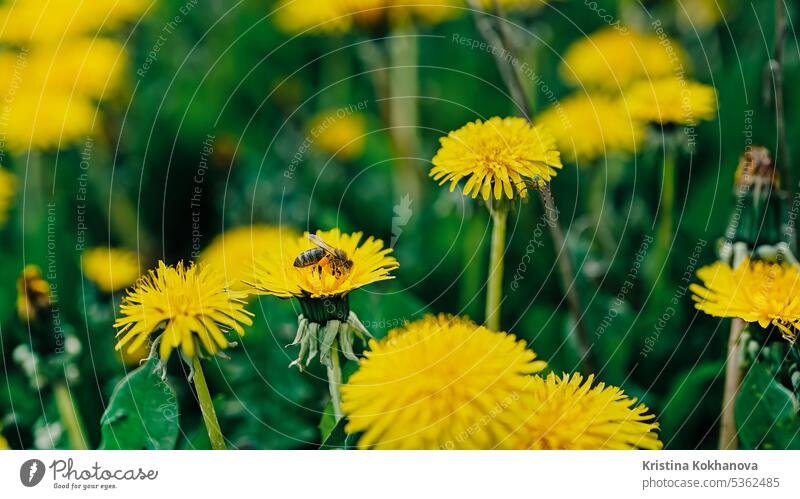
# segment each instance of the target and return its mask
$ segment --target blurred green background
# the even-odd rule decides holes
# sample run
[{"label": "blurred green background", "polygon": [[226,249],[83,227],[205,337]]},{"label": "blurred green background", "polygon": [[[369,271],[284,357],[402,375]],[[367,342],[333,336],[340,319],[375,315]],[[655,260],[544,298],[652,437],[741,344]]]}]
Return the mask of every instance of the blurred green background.
[{"label": "blurred green background", "polygon": [[[436,26],[420,25],[410,31],[418,43],[418,147],[412,158],[400,159],[379,109],[387,104],[375,89],[375,68],[366,60],[364,45],[389,53],[393,33],[383,25],[334,35],[289,36],[274,27],[270,2],[204,2],[182,14],[186,0],[158,1],[126,41],[132,59],[124,96],[103,104],[104,132],[92,145],[85,234],[90,245],[126,247],[139,252],[146,267],[190,259],[226,229],[255,223],[284,224],[303,230],[338,226],[345,231],[363,231],[393,245],[401,265],[394,280],[354,292],[351,306],[378,337],[400,322],[435,312],[461,313],[482,320],[490,228],[487,210],[425,178],[440,137],[474,119],[517,114],[490,54],[453,43],[453,35],[479,39],[472,16],[466,12]],[[713,448],[716,442],[728,324],[694,311],[683,272],[714,260],[716,241],[724,232],[731,210],[733,172],[746,143],[746,114],[752,112],[752,141],[776,149],[776,120],[767,63],[771,56],[774,25],[773,2],[726,2],[722,19],[699,28],[680,21],[680,2],[598,1],[596,5],[646,33],[656,18],[689,55],[691,77],[716,87],[720,104],[718,119],[698,125],[697,148],[679,157],[676,232],[667,269],[642,270],[623,294],[638,252],[653,233],[660,191],[660,148],[651,144],[635,157],[608,157],[589,168],[567,164],[552,183],[565,229],[599,378],[645,401],[657,415],[667,448]],[[18,195],[9,221],[0,233],[0,356],[0,422],[12,448],[47,447],[57,418],[48,392],[37,393],[13,353],[18,345],[32,342],[28,329],[15,315],[16,279],[25,264],[54,265],[61,317],[82,344],[76,381],[72,384],[93,447],[100,443],[100,419],[114,385],[127,371],[114,352],[114,302],[81,277],[77,222],[81,146],[43,155],[48,179],[39,182],[28,173],[26,156],[8,157],[6,165],[18,175]],[[319,445],[319,423],[328,391],[323,368],[303,374],[286,367],[296,352],[284,348],[294,335],[296,304],[265,297],[251,302],[258,319],[228,361],[209,361],[207,371],[223,428],[232,445],[242,448],[313,448]],[[556,268],[556,254],[547,231],[536,230],[543,213],[538,201],[518,203],[509,219],[502,326],[522,338],[557,372],[581,370],[570,331],[571,322]],[[529,13],[512,13],[512,34],[522,56],[559,99],[573,92],[559,77],[559,64],[567,46],[606,25],[586,1],[562,1]],[[312,119],[321,111],[346,108],[363,103],[363,151],[346,158],[314,146],[302,153]],[[179,448],[208,447],[197,405],[183,381],[183,365],[173,357],[169,371],[181,405]],[[800,76],[796,39],[790,34],[785,63],[789,144],[800,141],[800,101],[791,89]],[[605,225],[601,234],[590,208],[593,168],[602,169]],[[167,37],[150,68],[138,75],[166,23],[178,14],[183,21]],[[516,290],[509,287],[526,250],[531,257]],[[549,102],[533,82],[529,91],[538,112]],[[398,182],[398,170],[409,171],[416,184]],[[300,151],[301,159],[290,177],[286,170]],[[47,202],[58,206],[48,222]]]}]

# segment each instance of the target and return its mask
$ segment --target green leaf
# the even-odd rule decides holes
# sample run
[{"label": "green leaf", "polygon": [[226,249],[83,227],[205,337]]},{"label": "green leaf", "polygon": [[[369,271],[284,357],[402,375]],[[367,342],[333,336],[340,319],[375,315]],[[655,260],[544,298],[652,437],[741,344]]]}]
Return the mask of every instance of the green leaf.
[{"label": "green leaf", "polygon": [[749,370],[742,383],[735,405],[735,417],[741,447],[747,449],[800,449],[800,418],[797,414],[797,401],[792,393],[778,382],[767,368],[756,362]]},{"label": "green leaf", "polygon": [[178,434],[178,406],[175,392],[167,382],[161,379],[156,369],[157,359],[150,359],[146,363],[123,378],[114,389],[107,409],[101,419],[102,440],[100,449],[174,449]]},{"label": "green leaf", "polygon": [[334,427],[330,432],[328,438],[324,439],[320,448],[326,450],[333,450],[338,449],[342,450],[355,448],[355,436],[350,434],[346,433],[345,428],[347,420],[346,418],[342,418]]},{"label": "green leaf", "polygon": [[679,433],[691,434],[703,418],[709,417],[713,419],[719,412],[719,399],[721,395],[721,386],[724,376],[724,364],[720,361],[713,361],[700,364],[685,371],[676,377],[663,400],[663,408],[660,412],[658,418],[662,428],[661,434],[666,443],[673,441]]},{"label": "green leaf", "polygon": [[336,426],[336,421],[332,401],[329,400],[325,407],[322,417],[319,424],[319,428],[322,442],[325,442],[330,436]]}]

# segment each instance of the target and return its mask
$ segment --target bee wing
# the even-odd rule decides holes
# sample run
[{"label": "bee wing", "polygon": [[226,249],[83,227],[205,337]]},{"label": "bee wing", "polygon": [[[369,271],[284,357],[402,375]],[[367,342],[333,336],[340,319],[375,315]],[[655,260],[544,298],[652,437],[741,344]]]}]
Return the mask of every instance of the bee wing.
[{"label": "bee wing", "polygon": [[331,254],[336,254],[336,249],[331,246],[325,242],[322,238],[314,234],[308,234],[308,238],[312,243],[321,248],[327,252]]}]

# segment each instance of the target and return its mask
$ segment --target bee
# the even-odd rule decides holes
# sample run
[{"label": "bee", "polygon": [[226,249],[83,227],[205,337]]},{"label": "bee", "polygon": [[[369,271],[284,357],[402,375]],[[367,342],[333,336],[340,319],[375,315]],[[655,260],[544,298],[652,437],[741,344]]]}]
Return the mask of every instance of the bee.
[{"label": "bee", "polygon": [[308,239],[317,246],[303,252],[297,256],[294,262],[294,266],[298,268],[305,268],[317,265],[317,271],[321,273],[322,269],[323,261],[326,260],[333,275],[338,278],[349,273],[353,265],[352,261],[343,250],[331,246],[318,236],[314,234],[308,234]]}]

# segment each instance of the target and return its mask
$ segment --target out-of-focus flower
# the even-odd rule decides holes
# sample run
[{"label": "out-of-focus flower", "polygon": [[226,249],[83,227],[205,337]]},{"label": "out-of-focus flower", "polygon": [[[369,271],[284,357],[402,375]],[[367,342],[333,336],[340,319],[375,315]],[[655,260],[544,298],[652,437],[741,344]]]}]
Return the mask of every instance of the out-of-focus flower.
[{"label": "out-of-focus flower", "polygon": [[42,276],[41,271],[37,265],[26,265],[17,281],[17,310],[19,318],[24,322],[29,323],[40,321],[50,314],[51,297],[49,284]]},{"label": "out-of-focus flower", "polygon": [[0,228],[4,225],[8,219],[8,213],[13,204],[16,188],[16,177],[5,168],[0,167]]},{"label": "out-of-focus flower", "polygon": [[800,329],[800,273],[795,265],[787,263],[776,263],[746,260],[734,269],[726,263],[716,262],[697,271],[697,277],[703,281],[703,285],[694,284],[690,286],[697,309],[716,317],[740,318],[746,322],[757,323],[763,328],[773,325],[779,328],[787,340],[794,342]]},{"label": "out-of-focus flower", "polygon": [[427,23],[439,23],[462,12],[457,7],[463,4],[458,0],[330,0],[323,2],[316,0],[282,0],[277,7],[274,15],[277,26],[286,33],[296,34],[308,32],[332,33],[348,31],[355,27],[372,25],[380,22],[391,16],[400,20],[414,18]]},{"label": "out-of-focus flower", "polygon": [[626,111],[624,103],[603,95],[574,94],[543,112],[535,121],[546,127],[555,137],[558,148],[569,161],[588,162],[612,152],[634,153],[644,138],[644,125],[640,120],[632,118]]},{"label": "out-of-focus flower", "polygon": [[[10,447],[7,440],[3,437],[2,433],[0,433],[0,450],[8,450],[11,448]],[[0,423],[0,430],[1,432],[3,428],[1,424]]]},{"label": "out-of-focus flower", "polygon": [[643,80],[634,85],[624,93],[624,99],[628,104],[633,116],[644,121],[665,124],[694,125],[701,121],[714,119],[717,109],[717,99],[714,87],[676,77],[662,79],[653,81]]},{"label": "out-of-focus flower", "polygon": [[6,142],[5,146],[11,151],[20,152],[31,149],[46,150],[60,148],[75,144],[84,138],[93,135],[94,131],[99,128],[95,122],[96,108],[88,98],[66,92],[44,90],[32,91],[22,89],[7,100],[10,119],[0,122],[0,136],[5,136]]},{"label": "out-of-focus flower", "polygon": [[340,249],[351,262],[351,268],[346,271],[341,271],[333,264],[331,255],[320,253],[323,257],[317,264],[306,266],[296,266],[295,262],[298,256],[310,250],[320,249],[315,243],[309,240],[307,233],[302,236],[284,241],[282,246],[263,253],[256,260],[255,281],[251,284],[255,292],[285,298],[322,298],[345,295],[353,290],[372,283],[393,278],[389,273],[399,266],[397,260],[389,255],[393,249],[385,248],[383,241],[369,237],[362,243],[363,233],[342,234],[337,228],[327,231],[317,231],[315,235],[333,248]]},{"label": "out-of-focus flower", "polygon": [[557,173],[556,168],[562,168],[562,163],[555,139],[547,129],[540,125],[532,126],[526,119],[515,117],[503,118],[495,117],[484,122],[479,120],[472,122],[440,139],[441,147],[431,162],[435,165],[428,174],[441,185],[449,181],[451,192],[462,179],[467,179],[463,189],[464,195],[471,194],[473,199],[480,194],[487,202],[492,195],[499,201],[503,196],[511,200],[517,194],[525,198],[528,181],[541,184],[550,181]]},{"label": "out-of-focus flower", "polygon": [[726,10],[726,0],[674,0],[678,23],[681,27],[690,32],[707,30],[715,26],[723,17]]},{"label": "out-of-focus flower", "polygon": [[65,41],[57,47],[50,49],[35,48],[31,50],[27,68],[22,82],[23,88],[29,91],[38,91],[49,92],[55,90],[87,96],[97,99],[109,96],[119,89],[123,75],[128,67],[128,56],[122,45],[113,40],[100,38],[79,38]]},{"label": "out-of-focus flower", "polygon": [[246,291],[251,288],[244,282],[256,282],[255,263],[260,256],[266,253],[282,252],[286,240],[294,245],[298,235],[294,229],[286,227],[265,225],[254,225],[234,228],[216,237],[200,255],[200,263],[214,267],[224,274],[226,287],[237,291]]},{"label": "out-of-focus flower", "polygon": [[144,342],[140,347],[133,351],[130,351],[124,348],[118,351],[119,358],[124,365],[128,367],[136,367],[140,365],[142,361],[148,358],[151,346],[150,342]]},{"label": "out-of-focus flower", "polygon": [[308,128],[308,132],[312,138],[314,146],[329,154],[334,155],[345,160],[353,160],[362,154],[365,145],[366,121],[364,115],[346,112],[342,110],[329,110],[317,114],[311,121]]},{"label": "out-of-focus flower", "polygon": [[61,0],[57,2],[46,0],[19,0],[0,5],[0,43],[0,98],[7,106],[6,119],[0,125],[0,136],[5,138],[4,148],[16,153],[32,149],[49,149],[69,147],[100,128],[96,102],[114,94],[121,87],[122,77],[128,66],[128,56],[123,47],[115,41],[98,36],[140,16],[151,3],[146,0]]},{"label": "out-of-focus flower", "polygon": [[490,11],[493,9],[495,1],[503,8],[510,11],[532,11],[537,10],[548,3],[549,0],[482,0],[483,6],[486,9]]},{"label": "out-of-focus flower", "polygon": [[677,43],[665,38],[663,40],[656,36],[639,34],[628,29],[605,28],[573,44],[567,51],[560,69],[562,77],[565,81],[573,85],[613,90],[623,88],[640,79],[646,80],[664,77],[673,73],[680,65],[684,58],[683,52]]},{"label": "out-of-focus flower", "polygon": [[276,8],[274,15],[276,25],[284,32],[294,34],[302,33],[307,31],[331,33],[347,31],[351,27],[352,19],[342,8],[339,0],[320,2],[312,0],[283,0]]},{"label": "out-of-focus flower", "polygon": [[242,324],[252,325],[252,314],[245,309],[246,293],[227,290],[223,273],[210,267],[194,265],[187,268],[181,261],[174,267],[159,262],[158,268],[140,279],[123,300],[120,309],[120,316],[113,327],[118,328],[116,350],[127,348],[129,353],[136,352],[153,334],[162,333],[155,341],[160,341],[160,355],[163,360],[167,359],[173,349],[179,348],[186,357],[202,356],[200,346],[209,354],[214,355],[231,345],[226,335],[231,329],[241,336],[245,334]]},{"label": "out-of-focus flower", "polygon": [[654,422],[655,417],[644,404],[636,404],[636,399],[630,398],[619,388],[599,383],[593,386],[594,376],[590,375],[586,378],[578,374],[558,376],[550,372],[546,378],[534,377],[531,388],[521,400],[521,404],[525,409],[525,420],[516,432],[519,448],[554,450],[562,449],[581,450],[605,450],[660,449],[664,446],[659,440],[656,432],[660,426]]},{"label": "out-of-focus flower", "polygon": [[100,290],[106,293],[110,293],[130,286],[141,276],[137,253],[124,249],[100,247],[95,247],[85,251],[82,256],[82,267],[84,276],[97,285]]},{"label": "out-of-focus flower", "polygon": [[67,40],[57,47],[35,46],[26,52],[4,53],[0,59],[0,96],[8,107],[7,119],[0,123],[0,135],[5,136],[7,149],[16,152],[32,149],[48,149],[61,148],[74,144],[99,129],[97,107],[93,100],[109,95],[118,90],[124,70],[127,66],[127,54],[117,42],[103,39],[80,38]]},{"label": "out-of-focus flower", "polygon": [[122,23],[134,21],[144,13],[151,2],[144,0],[26,0],[17,0],[0,5],[0,24],[3,28],[0,32],[0,40],[19,45],[26,45],[30,43],[57,43],[69,37],[84,35],[94,35],[100,30],[110,30],[119,28]]},{"label": "out-of-focus flower", "polygon": [[513,423],[523,418],[516,403],[531,381],[530,375],[545,368],[546,364],[513,335],[491,331],[464,318],[441,315],[427,317],[394,330],[382,341],[372,340],[359,369],[342,388],[342,407],[349,419],[346,430],[350,433],[363,432],[358,444],[360,448],[395,449],[489,449],[503,446],[507,436],[514,430]]}]

